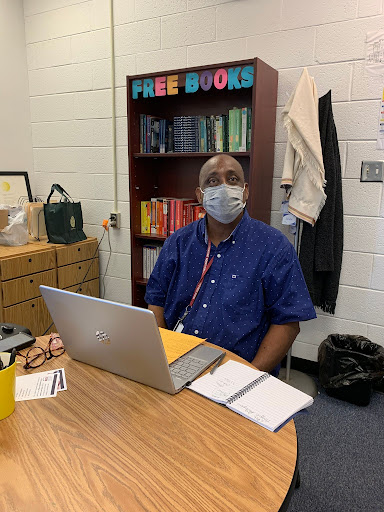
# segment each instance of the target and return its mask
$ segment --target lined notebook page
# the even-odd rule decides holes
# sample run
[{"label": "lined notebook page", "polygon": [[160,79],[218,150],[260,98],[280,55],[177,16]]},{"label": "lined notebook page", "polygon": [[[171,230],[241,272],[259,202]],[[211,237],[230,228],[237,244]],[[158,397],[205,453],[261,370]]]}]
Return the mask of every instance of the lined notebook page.
[{"label": "lined notebook page", "polygon": [[268,378],[236,400],[232,403],[227,405],[227,407],[268,429],[274,431],[289,418],[302,409],[313,404],[313,398],[272,376]]},{"label": "lined notebook page", "polygon": [[235,361],[231,360],[218,367],[212,375],[209,373],[191,383],[188,388],[214,401],[221,403],[225,403],[228,398],[245,386],[265,373]]}]

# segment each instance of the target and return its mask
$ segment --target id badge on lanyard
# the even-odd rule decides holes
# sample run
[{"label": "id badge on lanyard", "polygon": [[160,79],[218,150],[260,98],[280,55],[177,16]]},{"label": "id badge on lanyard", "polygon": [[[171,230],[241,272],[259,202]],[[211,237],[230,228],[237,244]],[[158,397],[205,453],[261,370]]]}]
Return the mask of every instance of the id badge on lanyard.
[{"label": "id badge on lanyard", "polygon": [[205,276],[211,266],[213,262],[214,257],[208,262],[211,246],[211,240],[208,241],[208,246],[203,268],[201,276],[199,281],[196,287],[191,300],[185,310],[183,314],[178,320],[173,330],[175,332],[182,332],[184,328],[183,322],[186,317],[190,311],[201,287]]}]

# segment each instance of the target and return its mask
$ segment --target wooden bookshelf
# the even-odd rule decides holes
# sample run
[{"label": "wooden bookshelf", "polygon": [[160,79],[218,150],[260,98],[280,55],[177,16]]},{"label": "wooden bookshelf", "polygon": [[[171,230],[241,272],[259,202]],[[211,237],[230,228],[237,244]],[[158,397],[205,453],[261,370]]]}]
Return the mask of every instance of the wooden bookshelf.
[{"label": "wooden bookshelf", "polygon": [[[193,199],[200,169],[206,160],[212,157],[216,153],[140,153],[140,114],[152,115],[171,120],[174,116],[187,115],[220,115],[226,113],[233,107],[252,107],[252,130],[250,151],[225,153],[235,157],[243,167],[246,180],[249,184],[249,195],[247,209],[251,217],[270,223],[274,153],[277,90],[278,72],[256,57],[254,59],[133,76],[127,76],[127,107],[130,192],[131,260],[132,284],[132,304],[139,306],[146,307],[144,299],[146,281],[142,275],[142,247],[151,240],[159,243],[166,238],[159,236],[141,234],[141,201],[149,200],[153,197],[189,197]],[[212,86],[208,91],[200,89],[193,93],[185,93],[186,73],[210,71],[214,75],[217,70],[235,68],[253,65],[254,75],[252,87],[228,90],[228,88],[217,89]],[[136,99],[132,98],[132,81],[166,76],[178,75],[178,94],[144,98],[142,94]]]},{"label": "wooden bookshelf", "polygon": [[[203,157],[210,158],[215,154],[211,152],[190,152],[188,153],[136,153],[132,156],[135,158],[184,158],[198,158]],[[240,156],[250,156],[250,152],[225,152],[225,154],[232,156],[236,158]]]}]

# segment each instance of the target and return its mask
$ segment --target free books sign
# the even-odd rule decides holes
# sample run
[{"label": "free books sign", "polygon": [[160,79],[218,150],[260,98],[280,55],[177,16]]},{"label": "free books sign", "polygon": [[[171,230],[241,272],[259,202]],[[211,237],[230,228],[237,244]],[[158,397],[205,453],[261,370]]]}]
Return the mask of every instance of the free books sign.
[{"label": "free books sign", "polygon": [[205,70],[199,72],[192,72],[177,74],[136,79],[132,81],[132,98],[137,99],[140,97],[147,98],[159,96],[174,95],[178,94],[179,87],[185,87],[185,93],[194,93],[200,89],[204,91],[208,91],[213,87],[219,90],[227,88],[229,90],[253,87],[254,69],[252,65],[242,66],[227,69],[221,68],[215,71]]}]

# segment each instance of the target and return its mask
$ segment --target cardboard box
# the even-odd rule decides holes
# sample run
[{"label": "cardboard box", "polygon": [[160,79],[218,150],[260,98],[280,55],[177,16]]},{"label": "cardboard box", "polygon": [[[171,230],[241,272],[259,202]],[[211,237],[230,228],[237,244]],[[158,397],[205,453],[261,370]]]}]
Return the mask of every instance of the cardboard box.
[{"label": "cardboard box", "polygon": [[8,209],[0,209],[0,230],[3,230],[7,225],[8,227]]}]

